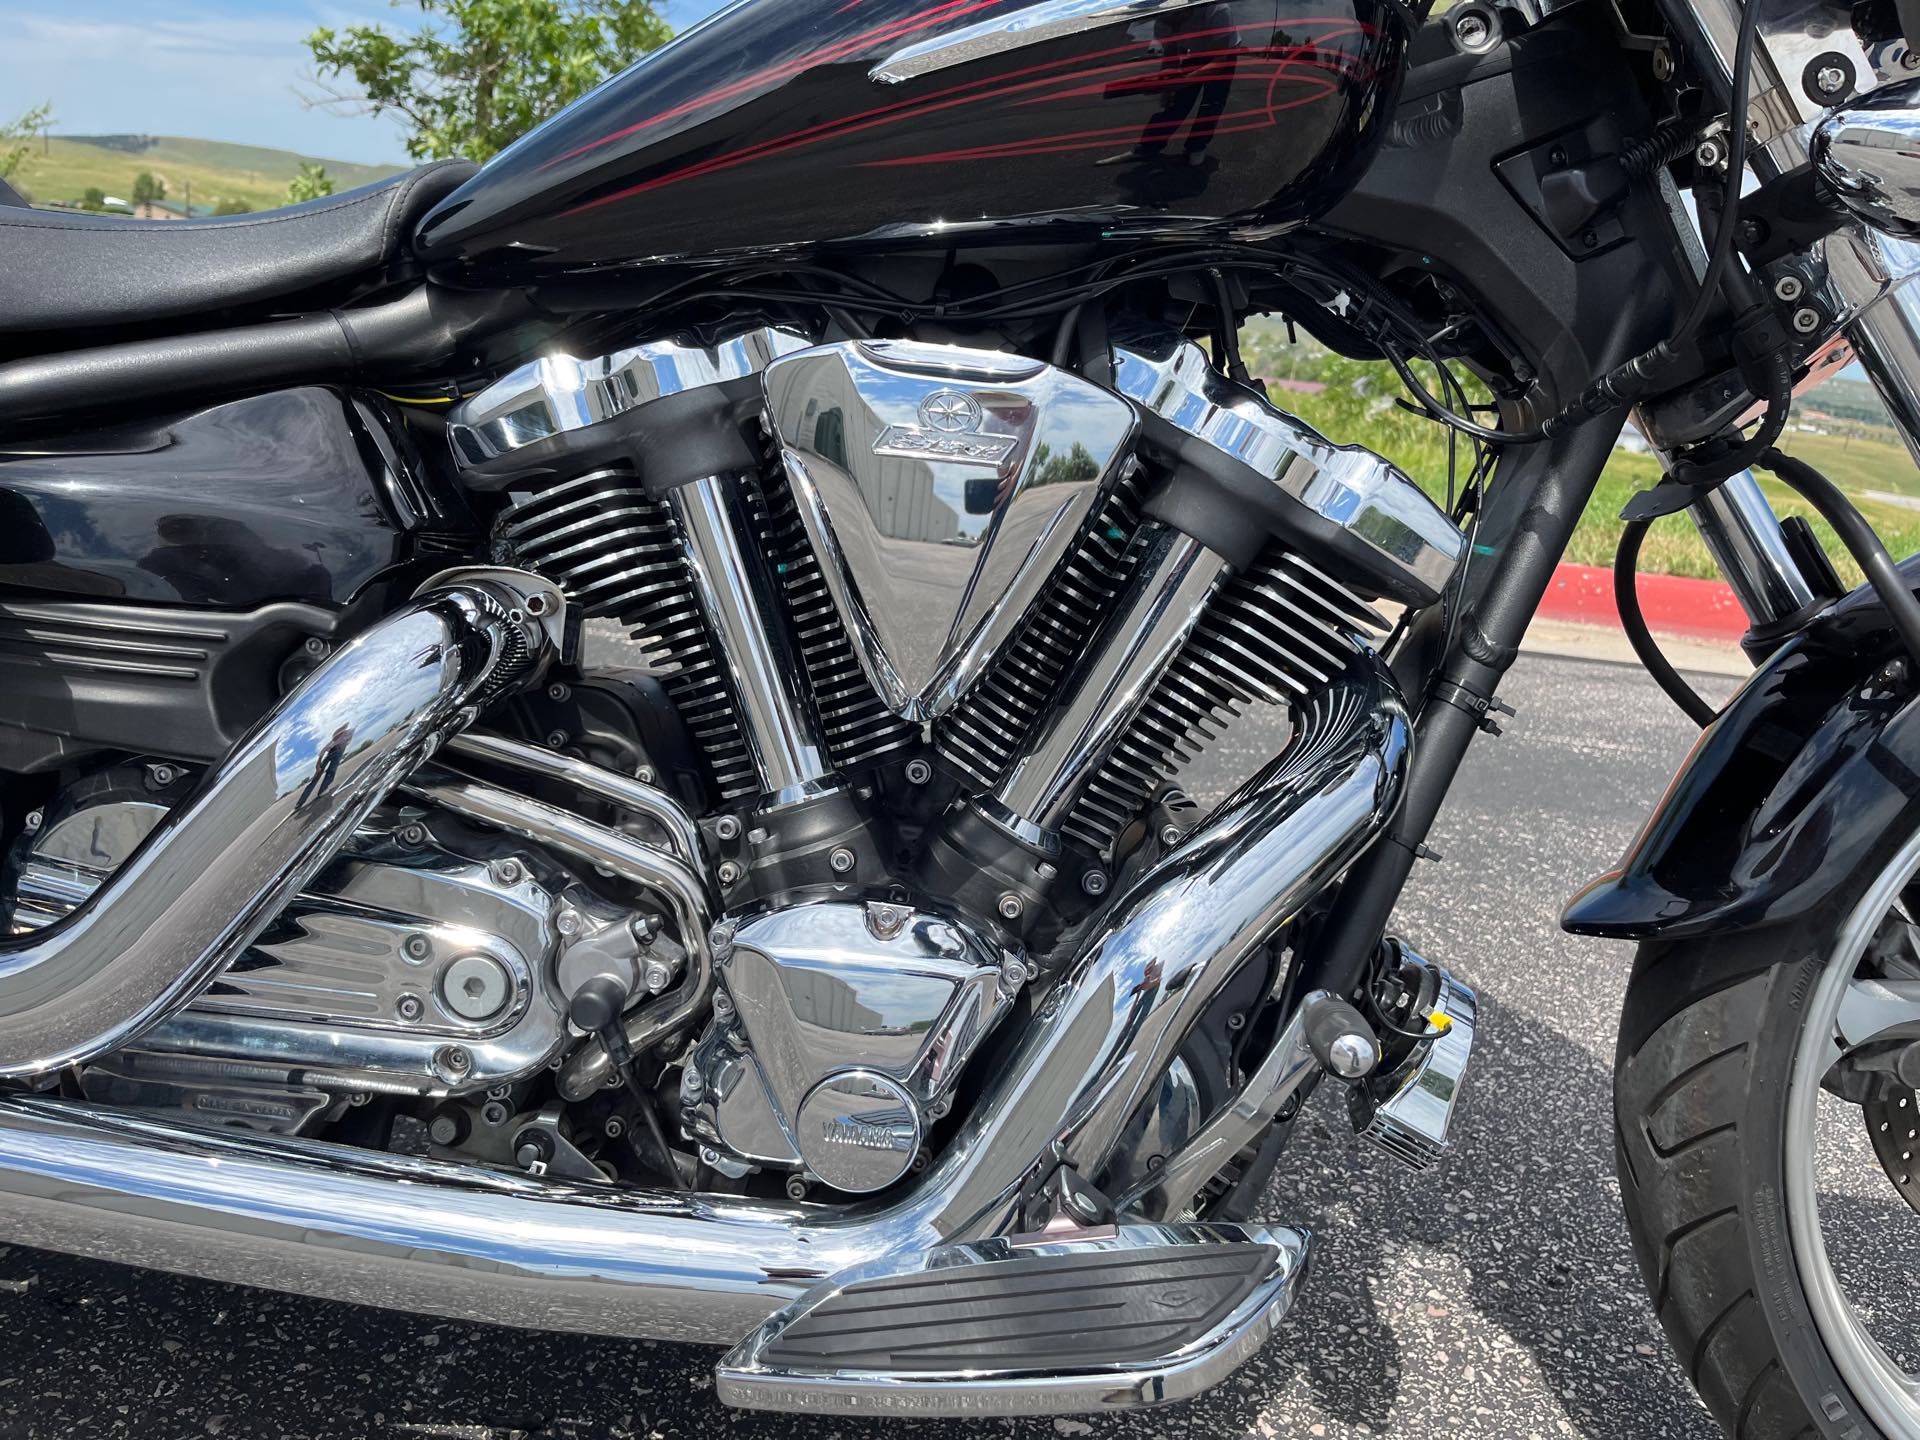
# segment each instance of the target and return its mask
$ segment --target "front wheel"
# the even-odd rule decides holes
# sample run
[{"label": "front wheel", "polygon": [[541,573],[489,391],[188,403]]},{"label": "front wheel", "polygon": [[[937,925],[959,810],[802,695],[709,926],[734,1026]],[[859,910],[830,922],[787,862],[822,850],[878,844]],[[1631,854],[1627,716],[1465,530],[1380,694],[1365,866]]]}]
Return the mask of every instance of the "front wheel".
[{"label": "front wheel", "polygon": [[1920,1066],[1920,836],[1913,837],[1849,913],[1748,934],[1642,946],[1629,984],[1616,1060],[1615,1113],[1619,1181],[1639,1265],[1675,1354],[1716,1420],[1736,1440],[1808,1436],[1920,1440]]}]

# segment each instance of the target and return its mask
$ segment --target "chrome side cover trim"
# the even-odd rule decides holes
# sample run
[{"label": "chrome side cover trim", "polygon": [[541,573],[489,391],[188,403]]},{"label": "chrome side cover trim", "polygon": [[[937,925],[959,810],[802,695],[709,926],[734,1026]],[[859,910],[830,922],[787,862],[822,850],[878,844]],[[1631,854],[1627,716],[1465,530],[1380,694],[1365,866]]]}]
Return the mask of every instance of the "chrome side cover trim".
[{"label": "chrome side cover trim", "polygon": [[774,357],[807,347],[808,340],[764,326],[710,347],[688,339],[661,339],[599,357],[578,358],[561,352],[522,365],[459,404],[450,416],[449,436],[456,458],[468,464],[482,464],[559,433],[582,429],[627,412],[649,402],[701,386],[741,379],[758,372]]},{"label": "chrome side cover trim", "polygon": [[[1320,519],[1343,531],[1353,557],[1413,580],[1415,587],[1437,595],[1452,577],[1467,544],[1463,533],[1408,475],[1364,447],[1335,445],[1305,423],[1219,373],[1198,346],[1174,333],[1116,326],[1112,351],[1115,390],[1179,432],[1205,444],[1269,482]],[[1343,582],[1353,583],[1350,564],[1315,557]]]},{"label": "chrome side cover trim", "polygon": [[1873,230],[1909,240],[1920,236],[1920,79],[1893,82],[1828,113],[1813,129],[1809,151],[1816,170],[1840,203]]},{"label": "chrome side cover trim", "polygon": [[[475,583],[437,591],[384,618],[329,657],[253,729],[93,895],[57,924],[0,942],[0,1075],[33,1075],[102,1055],[184,1008],[310,882],[390,789],[471,718],[475,701],[531,674],[548,649],[541,629],[509,618],[526,601],[509,591]],[[543,610],[563,603],[545,582],[526,577]]]},{"label": "chrome side cover trim", "polygon": [[1208,0],[1042,0],[1005,15],[958,28],[902,48],[870,70],[869,79],[877,83],[896,84],[923,75],[1106,25],[1156,17],[1203,4]]},{"label": "chrome side cover trim", "polygon": [[902,718],[925,721],[950,708],[1009,641],[1100,492],[1128,454],[1138,420],[1129,404],[1079,376],[1019,355],[905,341],[860,341],[815,347],[771,362],[762,381],[800,516],[860,662],[885,703]]},{"label": "chrome side cover trim", "polygon": [[[1047,1232],[946,1246],[903,1261],[890,1260],[833,1278],[778,1314],[719,1363],[718,1397],[731,1406],[812,1414],[1009,1416],[1137,1408],[1190,1398],[1220,1383],[1264,1343],[1287,1312],[1307,1271],[1308,1235],[1303,1231],[1236,1224],[1132,1224],[1096,1231]],[[1040,1354],[1022,1363],[975,1358],[938,1362],[943,1333],[955,1349],[1007,1355],[1030,1339]],[[1060,1308],[1031,1319],[1033,1301],[1049,1299],[1058,1307],[1098,1312],[1101,1328],[1086,1336]],[[1142,1337],[1161,1353],[1103,1364],[1092,1358],[1101,1344],[1116,1349]],[[1062,1341],[1079,1339],[1088,1358],[1062,1353]],[[902,1369],[876,1366],[876,1353],[901,1357]],[[843,1364],[835,1356],[859,1351]]]}]

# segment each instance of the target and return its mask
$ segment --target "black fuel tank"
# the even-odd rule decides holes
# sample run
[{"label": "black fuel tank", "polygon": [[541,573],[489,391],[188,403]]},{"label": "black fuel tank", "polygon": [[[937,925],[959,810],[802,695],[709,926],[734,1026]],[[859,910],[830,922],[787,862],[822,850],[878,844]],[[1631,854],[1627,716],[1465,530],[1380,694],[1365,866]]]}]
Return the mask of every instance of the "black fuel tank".
[{"label": "black fuel tank", "polygon": [[1030,226],[1024,241],[1278,224],[1319,213],[1342,195],[1389,119],[1406,35],[1396,6],[1378,0],[738,0],[509,147],[425,219],[417,243],[423,258],[482,282],[616,263],[864,241],[911,246]]}]

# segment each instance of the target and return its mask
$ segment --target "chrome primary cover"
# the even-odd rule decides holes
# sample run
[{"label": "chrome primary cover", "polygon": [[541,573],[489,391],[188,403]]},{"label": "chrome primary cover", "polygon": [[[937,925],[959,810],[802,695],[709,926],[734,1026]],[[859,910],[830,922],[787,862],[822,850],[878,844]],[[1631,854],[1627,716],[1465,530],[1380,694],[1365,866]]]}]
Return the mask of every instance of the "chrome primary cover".
[{"label": "chrome primary cover", "polygon": [[744,1161],[800,1168],[839,1191],[866,1193],[884,1188],[906,1174],[930,1121],[944,1113],[962,1069],[1025,979],[1020,956],[957,922],[898,904],[835,902],[790,907],[750,918],[738,927],[722,969],[726,1000],[716,1005],[716,1023],[699,1046],[683,1092],[688,1129]]},{"label": "chrome primary cover", "polygon": [[767,401],[801,517],[863,668],[888,706],[901,717],[922,721],[947,711],[1007,643],[1095,499],[1124,463],[1138,421],[1132,406],[1097,385],[1037,360],[996,352],[903,341],[859,341],[820,346],[776,359],[762,372]]}]

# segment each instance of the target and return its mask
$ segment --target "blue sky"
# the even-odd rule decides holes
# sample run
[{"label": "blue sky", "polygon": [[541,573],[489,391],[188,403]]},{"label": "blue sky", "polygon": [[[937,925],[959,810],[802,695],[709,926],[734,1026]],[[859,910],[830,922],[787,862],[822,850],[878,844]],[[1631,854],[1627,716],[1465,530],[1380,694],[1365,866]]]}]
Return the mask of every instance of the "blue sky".
[{"label": "blue sky", "polygon": [[[302,38],[317,26],[375,21],[406,30],[420,23],[416,5],[389,6],[378,0],[0,0],[0,114],[9,118],[45,100],[55,105],[54,134],[155,133],[266,145],[334,159],[371,163],[405,163],[402,135],[393,121],[341,116],[303,106],[298,91],[311,66]],[[716,7],[717,0],[669,0],[666,13],[679,29]]]}]

